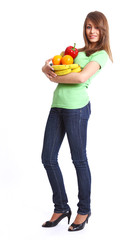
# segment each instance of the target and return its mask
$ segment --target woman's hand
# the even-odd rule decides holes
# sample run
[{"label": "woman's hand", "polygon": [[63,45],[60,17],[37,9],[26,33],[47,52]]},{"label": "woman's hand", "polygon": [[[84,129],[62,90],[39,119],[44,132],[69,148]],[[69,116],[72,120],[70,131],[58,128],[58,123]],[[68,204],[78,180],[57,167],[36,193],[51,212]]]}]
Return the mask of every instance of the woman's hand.
[{"label": "woman's hand", "polygon": [[54,78],[57,76],[54,72],[54,70],[51,65],[50,67],[50,64],[49,64],[52,59],[53,58],[49,59],[45,62],[45,64],[42,68],[42,72],[45,73],[45,74],[49,79]]}]

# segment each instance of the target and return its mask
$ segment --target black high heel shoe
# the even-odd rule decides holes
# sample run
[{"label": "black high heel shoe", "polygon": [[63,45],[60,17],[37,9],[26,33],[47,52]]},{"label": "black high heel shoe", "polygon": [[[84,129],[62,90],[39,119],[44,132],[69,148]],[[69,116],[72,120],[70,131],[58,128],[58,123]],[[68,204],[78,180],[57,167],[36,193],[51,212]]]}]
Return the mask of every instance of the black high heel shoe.
[{"label": "black high heel shoe", "polygon": [[59,218],[52,222],[50,221],[45,222],[42,226],[43,227],[53,227],[57,225],[63,218],[68,217],[68,224],[69,224],[72,212],[70,211],[72,210],[67,210],[66,212],[62,213],[63,214],[59,217],[57,217]]},{"label": "black high heel shoe", "polygon": [[[88,220],[91,215],[91,213],[89,213],[86,219],[83,223],[79,224],[76,224],[72,223],[68,230],[69,231],[77,231],[81,230],[85,227],[85,223],[88,223]],[[70,229],[70,227],[73,227],[73,229]]]}]

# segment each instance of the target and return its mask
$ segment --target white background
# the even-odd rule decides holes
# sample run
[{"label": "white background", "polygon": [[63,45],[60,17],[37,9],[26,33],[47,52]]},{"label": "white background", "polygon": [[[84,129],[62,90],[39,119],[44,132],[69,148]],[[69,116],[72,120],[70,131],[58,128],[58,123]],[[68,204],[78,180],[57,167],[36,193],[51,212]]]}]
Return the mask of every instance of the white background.
[{"label": "white background", "polygon": [[[136,152],[137,132],[136,124],[137,120],[136,106],[137,98],[136,55],[137,51],[136,16],[136,5],[134,0],[126,1],[113,1],[106,0],[86,1],[65,1],[61,0],[55,1],[37,0],[2,0],[0,4],[0,122],[0,211],[0,239],[5,240],[19,240],[67,239],[72,240],[76,238],[82,239],[85,237],[95,239],[137,239],[137,235],[135,230],[137,219],[137,207],[136,184],[137,180],[136,167],[137,156]],[[109,62],[99,75],[93,81],[88,90],[91,101],[92,114],[89,122],[88,135],[88,157],[92,175],[92,216],[88,224],[83,231],[75,233],[69,233],[66,218],[55,229],[42,229],[41,224],[50,218],[53,212],[52,195],[45,170],[41,162],[41,152],[44,130],[52,99],[53,92],[56,86],[47,79],[41,70],[45,60],[58,54],[68,46],[76,42],[78,48],[83,47],[83,25],[86,15],[95,10],[103,12],[107,17],[110,28],[110,40],[114,63]],[[71,222],[75,219],[77,208],[77,181],[74,167],[71,160],[67,139],[65,138],[59,154],[59,161],[63,174],[69,200],[73,213]]]}]

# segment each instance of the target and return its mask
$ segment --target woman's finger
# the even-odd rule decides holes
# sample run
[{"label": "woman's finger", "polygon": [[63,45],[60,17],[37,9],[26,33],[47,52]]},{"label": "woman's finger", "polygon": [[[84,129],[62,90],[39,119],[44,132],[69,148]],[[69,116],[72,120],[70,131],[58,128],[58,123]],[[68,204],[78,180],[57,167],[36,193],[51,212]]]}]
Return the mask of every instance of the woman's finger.
[{"label": "woman's finger", "polygon": [[58,76],[57,75],[57,74],[53,72],[51,75],[53,78]]},{"label": "woman's finger", "polygon": [[49,72],[45,75],[49,77],[47,78],[52,77],[50,78],[54,78],[58,75],[53,72]]},{"label": "woman's finger", "polygon": [[49,74],[49,75],[53,77],[56,77],[58,75],[54,72],[52,71],[47,73]]},{"label": "woman's finger", "polygon": [[49,62],[53,59],[51,58],[47,60],[44,62],[47,64],[49,64]]}]

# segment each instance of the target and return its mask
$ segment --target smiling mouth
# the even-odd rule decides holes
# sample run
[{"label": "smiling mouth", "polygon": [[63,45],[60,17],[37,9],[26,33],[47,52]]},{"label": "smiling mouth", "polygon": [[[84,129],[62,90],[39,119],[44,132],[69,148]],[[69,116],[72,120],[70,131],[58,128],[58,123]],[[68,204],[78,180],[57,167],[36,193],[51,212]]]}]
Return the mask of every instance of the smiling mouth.
[{"label": "smiling mouth", "polygon": [[98,37],[96,35],[92,35],[88,37],[92,39]]}]

